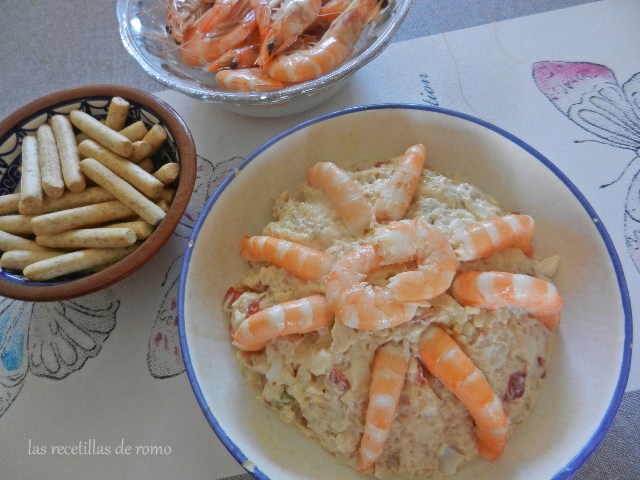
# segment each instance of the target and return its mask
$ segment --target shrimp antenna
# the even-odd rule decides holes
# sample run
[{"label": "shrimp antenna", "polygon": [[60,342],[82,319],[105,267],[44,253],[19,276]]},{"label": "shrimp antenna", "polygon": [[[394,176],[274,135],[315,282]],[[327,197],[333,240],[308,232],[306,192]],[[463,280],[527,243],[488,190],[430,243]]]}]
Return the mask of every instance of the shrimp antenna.
[{"label": "shrimp antenna", "polygon": [[640,156],[636,156],[631,160],[623,170],[621,174],[614,180],[606,184],[601,185],[600,188],[605,188],[610,186],[619,181],[624,175],[631,166],[636,160],[640,159]]}]

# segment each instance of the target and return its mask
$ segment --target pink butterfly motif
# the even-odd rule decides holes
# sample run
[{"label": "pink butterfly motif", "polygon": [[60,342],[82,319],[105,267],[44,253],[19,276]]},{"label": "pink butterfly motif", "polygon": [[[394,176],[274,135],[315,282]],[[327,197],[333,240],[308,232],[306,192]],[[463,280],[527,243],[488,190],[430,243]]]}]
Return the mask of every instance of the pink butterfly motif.
[{"label": "pink butterfly motif", "polygon": [[[540,91],[565,115],[577,125],[599,138],[595,141],[614,147],[631,150],[634,155],[617,178],[600,186],[605,188],[621,180],[627,172],[637,165],[640,155],[640,71],[623,84],[619,84],[613,71],[605,66],[594,63],[576,62],[544,61],[533,64],[533,78]],[[624,215],[626,247],[636,267],[640,272],[640,171],[635,171],[627,192]]]}]

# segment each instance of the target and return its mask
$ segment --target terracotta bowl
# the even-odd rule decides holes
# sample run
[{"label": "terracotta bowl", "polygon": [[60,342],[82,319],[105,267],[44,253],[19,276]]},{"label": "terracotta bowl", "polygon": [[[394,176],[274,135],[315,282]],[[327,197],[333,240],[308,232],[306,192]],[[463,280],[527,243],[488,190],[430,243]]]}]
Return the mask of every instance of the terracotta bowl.
[{"label": "terracotta bowl", "polygon": [[156,227],[152,234],[125,258],[97,272],[83,275],[75,274],[45,282],[29,281],[20,274],[0,269],[0,295],[15,299],[31,301],[54,301],[72,298],[92,293],[114,284],[139,269],[156,254],[170,237],[182,216],[190,199],[196,175],[196,154],[194,142],[187,126],[175,110],[166,103],[152,95],[133,88],[114,85],[88,85],[57,92],[38,99],[24,106],[0,122],[0,195],[6,195],[19,190],[22,140],[28,134],[34,134],[38,126],[46,122],[55,114],[66,114],[79,108],[97,117],[105,116],[111,98],[118,96],[129,101],[129,120],[142,120],[148,125],[159,123],[167,130],[167,139],[160,151],[152,158],[156,166],[170,161],[180,163],[180,175],[175,186],[176,194],[164,218]]}]

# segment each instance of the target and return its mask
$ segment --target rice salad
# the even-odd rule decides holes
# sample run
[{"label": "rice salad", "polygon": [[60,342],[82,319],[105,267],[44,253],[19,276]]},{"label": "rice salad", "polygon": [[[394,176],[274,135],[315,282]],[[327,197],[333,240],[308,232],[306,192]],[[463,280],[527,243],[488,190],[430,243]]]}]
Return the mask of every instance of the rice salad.
[{"label": "rice salad", "polygon": [[[238,357],[248,380],[254,387],[260,401],[273,410],[287,423],[295,425],[338,459],[358,469],[358,452],[365,428],[374,356],[380,347],[391,342],[398,345],[407,361],[404,381],[382,452],[369,467],[359,469],[378,478],[439,478],[452,475],[465,464],[478,456],[475,422],[467,407],[425,365],[419,354],[421,337],[430,326],[436,325],[448,333],[481,372],[501,402],[509,424],[508,437],[531,411],[546,374],[547,364],[555,333],[523,308],[511,306],[492,309],[460,304],[448,289],[434,297],[419,302],[410,320],[390,328],[370,329],[353,328],[336,319],[333,323],[311,331],[277,336],[255,351],[238,350]],[[388,222],[374,220],[362,234],[353,234],[337,212],[330,194],[305,180],[295,190],[284,192],[274,198],[272,221],[265,226],[261,235],[286,240],[323,252],[335,262],[371,241],[373,235]],[[467,226],[509,214],[492,198],[464,180],[448,177],[425,166],[420,169],[418,181],[402,219],[426,221],[454,244]],[[230,314],[230,332],[235,332],[245,320],[258,312],[293,300],[326,293],[325,279],[303,280],[271,262],[249,259],[247,273],[226,295],[224,309]],[[539,259],[516,248],[504,248],[484,258],[457,262],[457,271],[496,271],[527,275],[550,282],[559,265],[557,256]],[[372,205],[388,186],[402,156],[370,165],[342,165],[342,169],[353,181]],[[392,275],[415,266],[397,263],[375,269],[367,275],[367,283],[384,288]]]}]

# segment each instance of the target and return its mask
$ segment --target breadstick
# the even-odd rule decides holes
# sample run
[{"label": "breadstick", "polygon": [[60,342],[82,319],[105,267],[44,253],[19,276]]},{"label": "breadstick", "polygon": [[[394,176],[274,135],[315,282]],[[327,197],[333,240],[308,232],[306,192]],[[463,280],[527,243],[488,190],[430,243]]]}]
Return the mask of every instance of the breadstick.
[{"label": "breadstick", "polygon": [[47,195],[52,198],[59,198],[64,192],[64,184],[58,152],[54,135],[51,126],[47,124],[43,124],[38,127],[37,132],[38,156],[42,188]]},{"label": "breadstick", "polygon": [[92,204],[115,200],[115,197],[109,192],[103,188],[98,186],[86,188],[83,192],[77,193],[67,192],[57,199],[44,198],[42,209],[41,213],[50,213],[60,210],[64,210]]},{"label": "breadstick", "polygon": [[155,204],[159,207],[165,212],[167,212],[169,209],[169,204],[164,200],[160,200]]},{"label": "breadstick", "polygon": [[41,212],[43,201],[43,193],[40,172],[40,166],[38,158],[38,147],[36,138],[32,136],[27,136],[23,138],[22,151],[22,172],[19,211],[24,214],[34,214]]},{"label": "breadstick", "polygon": [[0,195],[0,215],[18,213],[19,209],[19,205],[21,198],[21,193],[10,193],[12,194]]},{"label": "breadstick", "polygon": [[80,152],[88,158],[95,159],[118,176],[125,180],[134,187],[146,195],[151,198],[158,198],[164,186],[160,181],[130,161],[115,154],[92,140],[85,140],[78,147]]},{"label": "breadstick", "polygon": [[108,263],[117,261],[125,257],[135,249],[135,245],[131,247],[103,249],[86,249],[61,255],[34,263],[24,268],[23,275],[28,279],[34,281],[44,281],[61,276],[77,272]]},{"label": "breadstick", "polygon": [[78,207],[66,210],[53,212],[36,216],[32,218],[32,224],[33,230],[36,235],[43,235],[62,232],[73,229],[81,228],[98,225],[115,220],[119,220],[133,217],[136,214],[131,209],[118,200],[111,201]]},{"label": "breadstick", "polygon": [[37,236],[35,241],[42,246],[59,249],[103,248],[119,248],[133,245],[137,239],[136,233],[132,229],[126,228],[87,228],[67,231],[61,233]]},{"label": "breadstick", "polygon": [[152,145],[148,142],[144,140],[140,140],[133,143],[133,150],[129,160],[135,163],[138,163],[151,155],[153,150]]},{"label": "breadstick", "polygon": [[78,110],[73,110],[69,115],[71,123],[80,130],[86,134],[92,139],[115,153],[124,157],[130,157],[132,150],[132,142],[128,138],[104,125],[98,120],[83,112]]},{"label": "breadstick", "polygon": [[0,258],[0,268],[11,270],[22,271],[27,266],[38,261],[50,258],[64,254],[67,252],[49,251],[39,251],[17,250],[4,252]]},{"label": "breadstick", "polygon": [[176,190],[172,188],[165,188],[162,193],[159,199],[165,201],[169,204],[171,204],[172,203],[175,196]]},{"label": "breadstick", "polygon": [[162,126],[158,124],[154,124],[149,131],[142,140],[149,142],[152,147],[152,154],[159,150],[162,145],[165,141],[167,137],[167,132]]},{"label": "breadstick", "polygon": [[[136,122],[128,125],[118,132],[128,138],[133,144],[138,141],[143,139],[145,135],[150,131],[141,119]],[[80,145],[82,142],[90,137],[85,133],[80,132],[80,133],[76,135],[76,145]]]},{"label": "breadstick", "polygon": [[67,116],[63,115],[54,115],[51,119],[51,125],[55,138],[59,156],[63,180],[68,190],[75,193],[83,191],[86,187],[86,182],[84,176],[81,172],[79,166],[79,156],[75,137],[72,126]]},{"label": "breadstick", "polygon": [[136,212],[140,217],[152,225],[157,225],[165,216],[165,212],[132,186],[109,169],[93,158],[88,158],[81,161],[81,167],[86,176],[96,183],[112,193],[116,198]]},{"label": "breadstick", "polygon": [[75,135],[76,140],[76,144],[80,144],[83,140],[90,138],[88,135],[82,132],[79,133]]},{"label": "breadstick", "polygon": [[33,234],[31,222],[32,215],[8,214],[9,215],[0,216],[0,230],[17,235],[29,235]]},{"label": "breadstick", "polygon": [[127,222],[122,222],[106,225],[102,228],[126,228],[130,229],[134,231],[138,240],[143,240],[149,237],[155,228],[145,221],[141,219]]},{"label": "breadstick", "polygon": [[118,132],[123,135],[133,142],[135,142],[143,139],[148,132],[149,131],[143,121],[139,120],[123,128],[123,129]]},{"label": "breadstick", "polygon": [[110,102],[105,123],[106,126],[116,131],[119,131],[125,127],[129,109],[129,102],[121,97],[113,97]]},{"label": "breadstick", "polygon": [[39,251],[48,250],[48,249],[38,244],[34,241],[2,231],[0,229],[0,251],[21,250]]},{"label": "breadstick", "polygon": [[169,162],[160,167],[157,171],[153,173],[153,176],[159,180],[160,180],[163,185],[168,185],[174,182],[178,178],[179,174],[179,164],[175,162]]},{"label": "breadstick", "polygon": [[139,162],[137,165],[142,169],[148,173],[152,173],[154,169],[154,165],[152,160],[149,156]]}]

